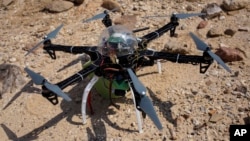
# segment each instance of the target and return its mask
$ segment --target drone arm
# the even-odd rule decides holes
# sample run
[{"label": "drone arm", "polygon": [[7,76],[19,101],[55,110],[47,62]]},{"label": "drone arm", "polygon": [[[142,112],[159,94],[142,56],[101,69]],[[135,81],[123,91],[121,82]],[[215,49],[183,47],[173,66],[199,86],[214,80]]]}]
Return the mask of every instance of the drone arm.
[{"label": "drone arm", "polygon": [[[54,53],[53,55],[55,56],[55,53],[53,52],[57,51],[61,51],[74,54],[80,54],[84,53],[88,54],[91,58],[91,60],[95,60],[97,57],[96,51],[97,47],[98,46],[70,46],[60,45],[50,44],[48,45],[44,45],[44,50],[46,50],[49,54]],[[51,56],[53,60],[54,59],[55,59],[55,57],[53,58],[52,56]]]},{"label": "drone arm", "polygon": [[70,85],[83,80],[83,79],[91,73],[95,71],[97,67],[98,66],[96,66],[92,64],[91,65],[83,69],[75,74],[64,80],[56,84],[57,85],[62,89],[63,89]]},{"label": "drone arm", "polygon": [[174,32],[177,25],[178,27],[179,23],[177,22],[171,22],[158,29],[153,32],[149,33],[148,34],[143,36],[142,38],[141,36],[142,41],[140,43],[139,41],[139,46],[144,46],[151,41],[161,36],[165,33],[169,31],[170,29],[171,33],[170,31],[170,36],[173,36],[174,34]]},{"label": "drone arm", "polygon": [[97,47],[95,46],[69,46],[61,45],[49,44],[51,45],[46,45],[44,46],[44,50],[62,51],[65,52],[75,54],[79,54],[84,53],[89,54],[87,53],[95,51]]},{"label": "drone arm", "polygon": [[167,60],[172,62],[181,63],[191,64],[195,65],[200,64],[200,71],[201,73],[205,73],[209,66],[212,64],[213,60],[211,57],[210,58],[206,52],[203,53],[203,56],[193,55],[187,55],[175,54],[163,52],[156,52],[149,50],[148,50],[143,53],[143,54],[150,58],[152,60],[162,59]]}]

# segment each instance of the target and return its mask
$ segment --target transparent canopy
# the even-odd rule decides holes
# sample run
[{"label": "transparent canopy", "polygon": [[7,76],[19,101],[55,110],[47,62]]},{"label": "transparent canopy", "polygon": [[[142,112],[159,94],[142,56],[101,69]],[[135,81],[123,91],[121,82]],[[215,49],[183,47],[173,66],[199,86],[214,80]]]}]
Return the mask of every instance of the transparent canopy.
[{"label": "transparent canopy", "polygon": [[134,52],[138,47],[138,45],[137,40],[132,31],[129,30],[123,26],[119,25],[115,25],[107,28],[101,34],[98,48],[98,52],[103,55],[105,56],[116,55],[117,57],[133,54]]}]

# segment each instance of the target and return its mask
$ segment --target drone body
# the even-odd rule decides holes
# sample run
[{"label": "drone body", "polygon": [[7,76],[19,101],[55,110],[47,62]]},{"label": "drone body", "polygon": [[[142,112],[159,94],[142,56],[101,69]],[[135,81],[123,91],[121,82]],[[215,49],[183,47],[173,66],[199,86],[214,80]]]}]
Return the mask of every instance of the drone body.
[{"label": "drone body", "polygon": [[[84,90],[82,101],[82,109],[83,123],[86,123],[86,108],[88,97],[93,86],[103,97],[110,99],[111,104],[118,108],[120,107],[113,103],[112,99],[125,96],[128,91],[130,91],[135,105],[137,119],[139,131],[142,132],[142,128],[139,111],[142,113],[143,117],[148,116],[153,122],[159,130],[163,128],[161,123],[154,109],[153,104],[147,95],[147,89],[137,77],[135,72],[142,67],[153,66],[156,60],[161,59],[179,63],[200,64],[200,72],[204,74],[214,60],[215,60],[227,70],[230,72],[230,70],[219,57],[212,53],[206,44],[201,41],[198,37],[191,33],[190,34],[196,44],[198,49],[204,51],[203,56],[193,55],[184,55],[155,51],[147,49],[147,44],[170,30],[170,36],[174,36],[175,28],[179,25],[177,17],[184,18],[192,16],[202,15],[204,14],[177,14],[172,16],[170,22],[159,29],[139,38],[135,37],[134,32],[140,30],[131,31],[120,25],[112,25],[112,21],[106,11],[105,13],[97,18],[103,18],[103,22],[106,28],[101,35],[98,46],[69,46],[52,44],[50,39],[55,37],[56,35],[62,27],[62,25],[52,32],[42,41],[38,44],[44,43],[43,49],[48,52],[52,59],[56,59],[55,51],[62,51],[67,53],[78,54],[84,53],[90,56],[90,61],[83,65],[83,69],[64,80],[55,84],[49,83],[45,78],[29,69],[30,68],[25,68],[25,70],[32,79],[35,84],[42,85],[42,95],[50,101],[54,105],[58,103],[58,96],[64,97],[63,98],[68,101],[72,101],[70,97],[61,90],[68,86],[79,82],[87,77],[91,78]],[[37,44],[31,51],[37,48]]]}]

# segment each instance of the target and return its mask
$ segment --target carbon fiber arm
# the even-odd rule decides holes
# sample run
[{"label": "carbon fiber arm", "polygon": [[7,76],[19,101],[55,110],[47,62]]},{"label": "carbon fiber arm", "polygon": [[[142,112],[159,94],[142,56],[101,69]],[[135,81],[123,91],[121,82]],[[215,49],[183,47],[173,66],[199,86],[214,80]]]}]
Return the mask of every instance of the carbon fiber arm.
[{"label": "carbon fiber arm", "polygon": [[66,88],[66,87],[75,83],[81,81],[87,76],[91,73],[95,71],[97,67],[96,65],[91,64],[91,65],[85,68],[71,76],[64,80],[56,84],[57,85],[62,89]]},{"label": "carbon fiber arm", "polygon": [[[54,85],[56,85],[61,89],[63,89],[70,85],[71,85],[82,80],[91,73],[95,71],[97,67],[98,66],[96,66],[92,64],[91,65],[80,71],[66,79],[56,84]],[[48,89],[44,86],[42,86],[42,95],[46,98],[54,105],[58,104],[58,100],[57,95]]]},{"label": "carbon fiber arm", "polygon": [[145,36],[141,37],[142,41],[140,43],[139,41],[139,45],[141,48],[145,48],[146,47],[148,43],[157,38],[161,36],[165,33],[169,31],[170,31],[170,35],[171,37],[174,36],[176,27],[179,25],[178,20],[176,19],[171,19],[171,22],[170,22],[162,27],[152,32],[147,34],[148,35],[143,35]]},{"label": "carbon fiber arm", "polygon": [[55,51],[62,51],[67,53],[78,54],[86,53],[87,54],[91,57],[91,60],[96,60],[96,59],[98,55],[96,54],[98,54],[96,50],[97,50],[97,46],[71,46],[61,45],[51,44],[50,41],[46,43],[44,43],[44,45],[43,49],[47,51],[51,57],[52,59],[56,59]]},{"label": "carbon fiber arm", "polygon": [[167,60],[172,62],[181,63],[191,64],[195,65],[200,64],[200,73],[205,73],[209,66],[212,64],[213,60],[208,54],[209,53],[204,52],[203,55],[204,56],[192,55],[186,55],[176,54],[164,52],[156,52],[151,50],[147,50],[142,52],[141,51],[141,55],[147,56],[150,60],[154,60],[161,59]]}]

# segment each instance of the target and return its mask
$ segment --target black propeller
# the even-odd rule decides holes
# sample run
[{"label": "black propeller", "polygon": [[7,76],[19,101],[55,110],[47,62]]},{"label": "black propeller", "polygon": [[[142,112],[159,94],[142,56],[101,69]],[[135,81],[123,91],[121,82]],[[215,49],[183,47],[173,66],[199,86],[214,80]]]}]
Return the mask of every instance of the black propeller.
[{"label": "black propeller", "polygon": [[199,49],[199,50],[207,52],[212,58],[218,62],[218,64],[219,64],[226,70],[231,73],[231,71],[229,67],[225,64],[221,58],[212,52],[211,51],[207,44],[206,44],[201,40],[194,34],[191,32],[190,31],[190,35],[194,41],[196,45],[197,49]]},{"label": "black propeller", "polygon": [[151,101],[146,95],[146,91],[147,91],[145,86],[141,83],[137,77],[131,69],[127,69],[128,72],[131,79],[133,83],[134,89],[135,87],[136,92],[140,94],[140,100],[138,102],[140,103],[138,103],[140,107],[150,118],[154,123],[159,130],[161,130],[163,128],[161,123],[158,117]]},{"label": "black propeller", "polygon": [[24,55],[26,56],[32,52],[38,47],[40,46],[38,45],[40,45],[46,41],[56,37],[60,30],[63,26],[63,24],[62,24],[59,26],[54,30],[45,36],[44,36],[43,40],[36,45],[31,49],[29,50],[27,54]]},{"label": "black propeller", "polygon": [[47,89],[56,94],[59,96],[60,96],[67,101],[71,101],[72,99],[66,94],[56,85],[50,83],[42,76],[41,75],[34,72],[28,68],[27,67],[25,68],[24,69],[32,79],[33,82],[37,85],[44,85]]}]

